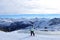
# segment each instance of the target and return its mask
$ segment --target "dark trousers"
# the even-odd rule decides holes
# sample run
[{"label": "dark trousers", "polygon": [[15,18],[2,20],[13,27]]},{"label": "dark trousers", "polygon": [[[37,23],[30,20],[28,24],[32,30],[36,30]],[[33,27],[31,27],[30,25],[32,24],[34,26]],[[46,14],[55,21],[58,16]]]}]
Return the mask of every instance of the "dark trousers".
[{"label": "dark trousers", "polygon": [[31,31],[31,36],[35,36],[35,35],[34,31]]}]

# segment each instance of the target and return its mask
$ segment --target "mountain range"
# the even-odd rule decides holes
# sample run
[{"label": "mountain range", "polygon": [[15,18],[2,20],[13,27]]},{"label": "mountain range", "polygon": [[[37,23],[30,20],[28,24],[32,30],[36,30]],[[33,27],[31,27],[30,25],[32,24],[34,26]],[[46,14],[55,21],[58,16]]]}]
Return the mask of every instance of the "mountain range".
[{"label": "mountain range", "polygon": [[32,25],[33,27],[34,25],[34,28],[38,30],[42,30],[46,29],[56,31],[54,30],[59,31],[60,31],[60,18],[51,18],[53,19],[45,18],[29,18],[31,19],[25,18],[14,19],[12,18],[0,18],[0,30],[7,31],[12,31],[22,29],[30,29]]}]

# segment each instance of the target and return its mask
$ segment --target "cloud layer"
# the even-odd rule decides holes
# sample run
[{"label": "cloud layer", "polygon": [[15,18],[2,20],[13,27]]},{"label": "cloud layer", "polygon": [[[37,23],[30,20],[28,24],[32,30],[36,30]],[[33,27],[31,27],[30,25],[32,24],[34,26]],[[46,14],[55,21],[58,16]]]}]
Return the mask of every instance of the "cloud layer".
[{"label": "cloud layer", "polygon": [[48,13],[49,14],[54,13],[54,14],[56,13],[60,13],[60,0],[0,0],[0,14],[37,14],[38,13],[39,14],[44,13],[42,14]]}]

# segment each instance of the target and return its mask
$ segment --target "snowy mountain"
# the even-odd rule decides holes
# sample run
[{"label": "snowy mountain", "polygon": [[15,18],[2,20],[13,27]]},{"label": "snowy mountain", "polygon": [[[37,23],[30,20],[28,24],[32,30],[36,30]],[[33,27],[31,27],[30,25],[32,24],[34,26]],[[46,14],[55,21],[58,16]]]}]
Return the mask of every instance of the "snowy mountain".
[{"label": "snowy mountain", "polygon": [[51,23],[48,25],[52,26],[50,25],[55,25],[60,24],[60,18],[53,18],[55,19],[51,19],[49,22]]},{"label": "snowy mountain", "polygon": [[10,18],[0,18],[0,29],[4,31],[4,30],[8,31],[7,30],[11,31],[21,29],[26,29],[24,28],[30,29],[30,26],[34,26],[35,29],[39,29],[39,30],[43,29],[44,31],[44,29],[53,30],[60,30],[60,18],[55,18],[51,19],[45,18],[29,18],[31,19],[25,18],[16,19]]}]

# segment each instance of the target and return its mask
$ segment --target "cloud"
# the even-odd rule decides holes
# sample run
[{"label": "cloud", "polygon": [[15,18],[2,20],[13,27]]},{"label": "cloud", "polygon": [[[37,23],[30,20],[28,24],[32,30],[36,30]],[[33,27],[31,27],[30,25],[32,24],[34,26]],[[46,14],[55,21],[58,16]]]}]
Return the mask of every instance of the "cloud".
[{"label": "cloud", "polygon": [[0,0],[0,14],[37,14],[37,13],[39,14],[44,13],[42,14],[49,13],[47,14],[56,13],[60,13],[60,0]]}]

